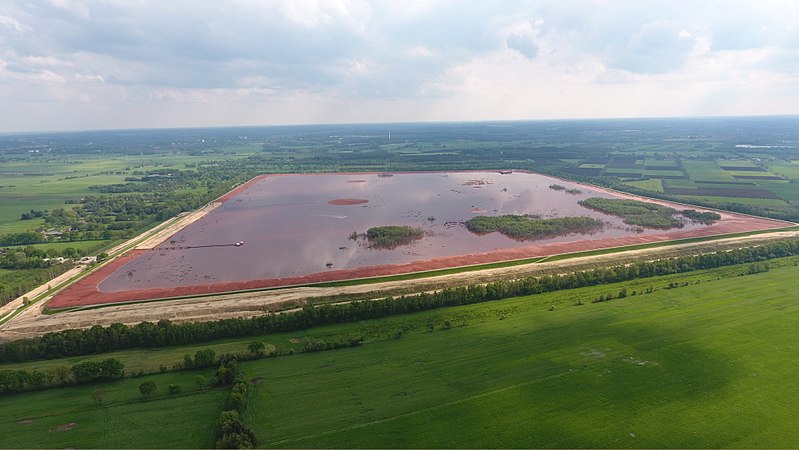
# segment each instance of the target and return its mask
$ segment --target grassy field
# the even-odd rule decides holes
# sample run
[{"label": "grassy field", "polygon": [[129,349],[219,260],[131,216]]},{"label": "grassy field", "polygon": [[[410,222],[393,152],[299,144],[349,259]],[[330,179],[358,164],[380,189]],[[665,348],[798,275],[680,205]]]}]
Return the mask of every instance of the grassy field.
[{"label": "grassy field", "polygon": [[691,180],[698,181],[735,181],[735,178],[720,167],[719,167],[715,161],[686,160],[682,163]]},{"label": "grassy field", "polygon": [[[528,297],[415,315],[416,323],[436,323],[435,331],[410,329],[402,337],[351,349],[245,363],[248,375],[265,377],[246,416],[264,446],[291,447],[795,447],[799,441],[797,393],[785,387],[799,382],[799,349],[791,344],[797,337],[799,304],[791,301],[792,286],[799,269],[792,265],[766,273],[700,283],[601,303],[570,306],[583,290],[564,295]],[[382,321],[383,327],[403,327],[400,317]],[[441,329],[441,319],[451,320],[453,328]],[[618,286],[603,286],[609,292]]]},{"label": "grassy field", "polygon": [[650,170],[648,169],[643,171],[643,176],[648,177],[683,177],[686,175],[680,170],[668,170],[664,169],[656,170]]},{"label": "grassy field", "polygon": [[699,201],[715,203],[735,203],[745,205],[751,205],[779,209],[785,209],[789,208],[789,204],[782,200],[778,199],[745,198],[722,197],[714,196],[696,196],[686,195],[682,197],[687,199],[688,202],[695,201]]},{"label": "grassy field", "polygon": [[[0,448],[205,448],[214,446],[214,425],[224,404],[229,389],[198,389],[194,378],[198,373],[210,380],[213,370],[172,373],[91,385],[48,390],[21,395],[0,397]],[[139,383],[153,379],[158,388],[151,398],[143,399],[138,390]],[[93,400],[92,394],[96,389],[106,390],[102,406]],[[181,384],[183,394],[167,395],[168,384]]]},{"label": "grassy field", "polygon": [[663,184],[661,179],[647,179],[649,180],[635,181],[630,181],[623,183],[628,185],[656,192],[663,193]]},{"label": "grassy field", "polygon": [[799,179],[799,165],[796,161],[792,163],[782,162],[776,163],[772,163],[768,164],[768,168],[773,172],[790,179]]},{"label": "grassy field", "polygon": [[[799,304],[791,300],[799,257],[770,260],[771,271],[747,276],[748,265],[743,265],[511,299],[268,336],[261,339],[273,344],[301,346],[304,341],[356,334],[365,335],[367,344],[357,348],[265,359],[242,364],[248,378],[264,377],[251,396],[245,418],[265,447],[795,447],[799,440],[797,394],[785,387],[799,383],[799,350],[796,346]],[[211,428],[227,393],[223,390],[195,390],[194,371],[161,374],[92,386],[55,389],[0,398],[0,447],[200,447],[210,445]],[[133,350],[110,355],[125,361],[127,368],[171,360],[195,349]],[[137,385],[151,378],[159,386],[158,397],[141,401]],[[200,346],[233,352],[254,338]],[[90,394],[98,387],[108,391],[104,407],[94,404]],[[591,300],[626,289],[629,296],[599,303]],[[185,393],[176,396],[165,395],[167,384],[181,384]],[[57,427],[75,422],[73,430],[59,431]]]}]

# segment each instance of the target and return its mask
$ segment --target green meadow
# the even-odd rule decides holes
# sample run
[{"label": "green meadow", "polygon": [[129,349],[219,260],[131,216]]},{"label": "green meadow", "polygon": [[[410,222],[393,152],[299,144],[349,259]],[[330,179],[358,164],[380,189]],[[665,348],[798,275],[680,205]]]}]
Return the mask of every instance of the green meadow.
[{"label": "green meadow", "polygon": [[[799,273],[799,268],[791,265],[765,273],[708,281],[600,303],[571,306],[567,299],[580,297],[581,290],[560,293],[553,309],[554,298],[526,297],[418,315],[417,321],[435,323],[434,331],[416,329],[397,338],[352,349],[245,363],[248,375],[265,377],[246,417],[265,447],[795,447],[799,441],[797,394],[787,387],[799,382],[799,348],[792,344],[797,338],[799,303],[792,301],[792,281]],[[451,320],[451,329],[442,328],[440,319]]]},{"label": "green meadow", "polygon": [[[180,372],[95,384],[0,397],[0,447],[5,448],[209,448],[215,446],[214,426],[228,394],[228,388],[198,388],[194,378],[199,373],[209,380],[213,370]],[[152,379],[158,388],[151,397],[145,398],[139,392],[138,385]],[[182,390],[181,394],[168,394],[169,384],[179,384]],[[106,392],[101,404],[95,401],[92,394],[99,389]]]},{"label": "green meadow", "polygon": [[[799,442],[797,395],[790,387],[799,382],[799,348],[793,344],[799,336],[799,304],[793,300],[799,257],[769,261],[770,271],[748,275],[748,264],[543,294],[248,339],[283,346],[353,334],[365,335],[366,344],[361,347],[264,359],[242,363],[248,378],[263,378],[252,391],[244,417],[264,447],[316,448],[346,447],[796,447]],[[225,390],[195,389],[193,371],[151,375],[93,386],[61,388],[0,398],[0,447],[194,447],[211,445],[212,425],[224,402]],[[132,350],[122,359],[133,368],[146,360],[171,365],[181,353],[197,350],[192,349]],[[150,378],[160,387],[154,399],[141,399],[136,386]],[[90,395],[98,387],[109,391],[103,406],[95,404]],[[180,383],[185,393],[175,396],[166,395],[167,384]],[[601,302],[592,301],[625,290],[628,296]],[[214,348],[234,350],[235,344],[230,341]],[[72,423],[74,428],[62,431],[57,427]]]}]

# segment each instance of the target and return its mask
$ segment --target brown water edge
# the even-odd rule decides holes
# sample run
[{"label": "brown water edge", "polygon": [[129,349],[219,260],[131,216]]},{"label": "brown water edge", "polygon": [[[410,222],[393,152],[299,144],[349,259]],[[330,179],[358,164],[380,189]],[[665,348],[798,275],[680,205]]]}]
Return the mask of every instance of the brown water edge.
[{"label": "brown water edge", "polygon": [[250,186],[267,177],[271,175],[265,174],[257,176],[237,187],[216,199],[215,201],[223,203],[229,200],[237,195],[246,189]]},{"label": "brown water edge", "polygon": [[51,300],[48,306],[54,309],[142,300],[228,292],[242,290],[277,287],[393,275],[538,257],[683,239],[769,229],[783,228],[787,224],[777,221],[745,216],[730,213],[728,219],[706,228],[669,233],[639,236],[629,236],[567,242],[560,242],[450,257],[436,258],[404,264],[374,266],[343,270],[333,270],[303,276],[221,283],[171,288],[133,290],[124,292],[102,293],[97,290],[98,283],[141,252],[137,251],[131,252],[84,278]]}]

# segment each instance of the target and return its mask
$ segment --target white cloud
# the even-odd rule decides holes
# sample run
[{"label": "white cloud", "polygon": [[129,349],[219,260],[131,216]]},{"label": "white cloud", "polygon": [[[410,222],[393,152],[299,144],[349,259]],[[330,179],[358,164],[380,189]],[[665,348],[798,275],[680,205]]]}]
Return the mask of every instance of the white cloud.
[{"label": "white cloud", "polygon": [[163,2],[154,0],[36,1],[10,0],[0,4],[0,131],[41,129],[336,122],[647,116],[708,114],[799,113],[799,2],[765,0],[758,2],[709,0],[704,2],[619,0],[503,1],[417,0],[400,2],[376,0],[232,0],[226,3],[207,0]]}]

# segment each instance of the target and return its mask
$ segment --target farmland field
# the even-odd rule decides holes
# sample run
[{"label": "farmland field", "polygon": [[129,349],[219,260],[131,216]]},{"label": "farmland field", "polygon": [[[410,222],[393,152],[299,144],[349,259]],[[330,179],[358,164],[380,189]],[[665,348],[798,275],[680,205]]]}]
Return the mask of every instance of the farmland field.
[{"label": "farmland field", "polygon": [[[191,371],[138,378],[130,378],[119,381],[35,392],[23,395],[7,396],[0,399],[0,448],[193,448],[214,447],[214,426],[228,393],[228,389],[196,389],[195,376],[199,373],[210,379],[211,370]],[[154,380],[158,388],[152,398],[142,398],[137,386],[148,380]],[[102,404],[96,404],[91,393],[100,388],[107,393]],[[168,384],[180,384],[184,393],[174,395],[166,394]]]},{"label": "farmland field", "polygon": [[[580,290],[550,296],[528,297],[412,316],[415,324],[434,323],[435,332],[412,330],[398,339],[375,343],[356,349],[245,363],[248,374],[266,378],[246,417],[266,446],[294,447],[790,447],[798,441],[796,394],[783,388],[799,381],[796,362],[799,352],[789,343],[796,339],[798,305],[787,298],[799,269],[789,266],[761,274],[696,284],[602,303],[571,306],[576,299],[588,297]],[[382,328],[402,327],[405,318],[381,321]],[[604,286],[607,292],[616,292],[621,286]],[[449,330],[442,327],[444,319],[454,324]]]},{"label": "farmland field", "polygon": [[648,190],[654,192],[663,192],[663,183],[661,179],[656,178],[652,179],[637,181],[626,181],[625,184],[636,187]]},{"label": "farmland field", "polygon": [[719,167],[715,161],[707,161],[692,160],[683,162],[684,167],[691,180],[698,181],[735,181],[735,178],[726,171]]}]

